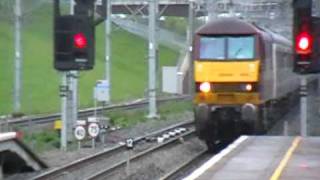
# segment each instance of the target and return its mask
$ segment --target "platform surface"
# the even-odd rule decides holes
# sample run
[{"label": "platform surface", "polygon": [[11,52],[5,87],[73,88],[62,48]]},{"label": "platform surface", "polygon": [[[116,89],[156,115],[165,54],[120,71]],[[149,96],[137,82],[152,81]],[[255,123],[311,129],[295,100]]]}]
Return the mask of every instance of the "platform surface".
[{"label": "platform surface", "polygon": [[242,136],[218,154],[214,156],[200,167],[184,179],[189,180],[197,179],[198,180],[270,180],[320,180],[320,137],[307,137],[305,138],[297,137],[263,136]]},{"label": "platform surface", "polygon": [[38,171],[44,169],[48,167],[45,162],[44,162],[30,149],[21,141],[20,142],[19,135],[15,132],[8,132],[6,133],[0,133],[0,159],[2,163],[2,168],[0,171],[0,180],[3,179],[4,175],[10,175],[33,171]]}]

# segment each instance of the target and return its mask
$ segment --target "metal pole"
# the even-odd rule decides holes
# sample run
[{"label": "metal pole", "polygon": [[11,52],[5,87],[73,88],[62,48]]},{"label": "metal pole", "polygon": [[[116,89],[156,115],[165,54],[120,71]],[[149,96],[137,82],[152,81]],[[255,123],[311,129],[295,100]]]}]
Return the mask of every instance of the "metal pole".
[{"label": "metal pole", "polygon": [[148,81],[149,86],[148,91],[149,107],[149,111],[148,118],[155,118],[159,116],[157,116],[156,95],[156,38],[155,34],[156,30],[156,14],[158,6],[158,0],[149,0],[149,47],[148,45],[149,51],[149,63],[148,61],[149,67],[149,83]]},{"label": "metal pole", "polygon": [[72,115],[71,113],[72,118],[71,121],[72,125],[75,125],[78,118],[78,71],[71,71],[71,78],[72,94],[71,103],[72,111]]},{"label": "metal pole", "polygon": [[72,71],[68,71],[70,72],[67,72],[67,84],[68,90],[66,94],[67,98],[66,116],[67,130],[67,141],[72,141],[73,137],[73,133],[72,128],[74,124],[74,103],[73,99],[74,91],[74,81]]},{"label": "metal pole", "polygon": [[61,136],[61,150],[66,151],[67,149],[67,110],[67,94],[68,94],[67,74],[68,73],[64,72],[62,74],[62,81],[60,89],[61,97],[61,119],[62,123]]},{"label": "metal pole", "polygon": [[130,169],[131,169],[130,166],[130,161],[131,153],[131,149],[127,151],[127,155],[126,168],[126,175],[129,176],[131,174]]},{"label": "metal pole", "polygon": [[71,15],[74,14],[74,7],[75,3],[74,0],[70,0],[70,13]]},{"label": "metal pole", "polygon": [[233,0],[229,0],[230,9],[229,12],[232,17],[236,16],[235,15],[234,10],[234,5]]},{"label": "metal pole", "polygon": [[208,20],[211,21],[216,18],[216,14],[214,9],[215,9],[216,4],[215,0],[208,0],[207,3],[208,3],[207,6],[208,16]]},{"label": "metal pole", "polygon": [[92,138],[92,148],[95,149],[95,138]]},{"label": "metal pole", "polygon": [[98,99],[94,98],[94,116],[96,119],[97,115],[97,100]]},{"label": "metal pole", "polygon": [[111,0],[107,0],[106,3],[106,13],[105,32],[105,70],[105,79],[107,82],[109,86],[109,87],[107,90],[107,98],[108,96],[107,102],[111,101],[110,100],[110,96],[111,78],[111,71],[110,73],[111,65],[111,60],[110,62],[111,56],[111,31],[112,29],[111,24],[112,22],[111,17],[112,13]]},{"label": "metal pole", "polygon": [[284,136],[288,136],[288,121],[284,121],[284,125],[283,134]]},{"label": "metal pole", "polygon": [[194,30],[194,0],[190,0],[189,3],[188,21],[187,39],[187,48],[189,67],[188,78],[189,80],[188,85],[188,93],[191,94],[193,93],[193,69],[192,52],[193,32]]},{"label": "metal pole", "polygon": [[[70,81],[66,81],[71,84],[69,84],[71,88],[71,97],[68,98],[70,107],[70,111],[68,111],[69,120],[68,125],[68,140],[71,140],[73,136],[72,135],[72,127],[75,126],[76,122],[78,118],[78,71],[71,71],[70,74]],[[74,13],[74,7],[75,3],[74,0],[70,0],[70,14],[73,15]]]},{"label": "metal pole", "polygon": [[[160,77],[161,75],[161,71],[159,57],[159,42],[160,36],[155,36],[155,41],[154,39],[155,47],[155,62],[156,70],[155,75],[156,77]],[[157,4],[155,10],[155,34],[160,34],[159,20],[161,16],[160,12],[159,14],[158,1],[160,0],[157,0]],[[156,83],[155,89],[156,93],[159,89],[161,92],[162,84],[161,80],[158,80],[154,83]]]},{"label": "metal pole", "polygon": [[306,77],[302,76],[304,77],[301,77],[300,92],[300,113],[301,117],[300,126],[301,130],[300,131],[302,137],[306,137],[307,135],[307,84]]},{"label": "metal pole", "polygon": [[14,112],[19,112],[21,108],[21,84],[22,62],[21,43],[21,19],[22,15],[21,10],[21,0],[16,0],[15,3],[16,7],[15,5],[15,74],[14,93]]}]

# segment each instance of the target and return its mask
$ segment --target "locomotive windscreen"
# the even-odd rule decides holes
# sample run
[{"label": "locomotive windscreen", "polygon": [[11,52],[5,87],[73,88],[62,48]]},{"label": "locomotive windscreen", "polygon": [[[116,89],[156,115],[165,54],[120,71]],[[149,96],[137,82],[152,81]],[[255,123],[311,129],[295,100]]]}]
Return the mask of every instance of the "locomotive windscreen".
[{"label": "locomotive windscreen", "polygon": [[254,59],[255,52],[255,40],[254,42],[255,37],[253,36],[204,36],[200,37],[200,50],[199,54],[200,56],[199,58],[203,60],[243,60]]}]

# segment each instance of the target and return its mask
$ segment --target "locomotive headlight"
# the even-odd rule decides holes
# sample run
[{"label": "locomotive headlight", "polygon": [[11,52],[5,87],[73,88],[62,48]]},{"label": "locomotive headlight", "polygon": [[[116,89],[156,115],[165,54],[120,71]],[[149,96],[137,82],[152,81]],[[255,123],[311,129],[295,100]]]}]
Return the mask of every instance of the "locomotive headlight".
[{"label": "locomotive headlight", "polygon": [[246,84],[245,87],[246,91],[251,91],[253,88],[252,84]]},{"label": "locomotive headlight", "polygon": [[211,88],[211,86],[209,82],[204,82],[200,84],[200,88],[199,88],[201,92],[208,93],[206,92],[210,92]]}]

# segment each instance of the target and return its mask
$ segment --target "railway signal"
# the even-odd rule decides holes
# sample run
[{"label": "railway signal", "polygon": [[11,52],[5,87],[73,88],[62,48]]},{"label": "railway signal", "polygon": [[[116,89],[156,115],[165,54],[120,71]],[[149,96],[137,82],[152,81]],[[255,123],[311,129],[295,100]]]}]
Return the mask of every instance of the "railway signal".
[{"label": "railway signal", "polygon": [[82,49],[86,48],[88,44],[87,41],[87,37],[82,33],[78,33],[73,36],[74,46],[78,49]]},{"label": "railway signal", "polygon": [[295,50],[297,54],[302,55],[307,55],[312,53],[312,37],[309,32],[301,32],[296,38],[296,48]]},{"label": "railway signal", "polygon": [[86,1],[77,0],[75,7],[75,15],[61,15],[60,13],[59,0],[55,0],[54,30],[54,68],[60,71],[81,70],[88,70],[93,69],[94,63],[94,58],[95,50],[94,46],[95,42],[94,23],[93,15],[91,15],[93,10],[94,0]]},{"label": "railway signal", "polygon": [[294,72],[302,74],[316,73],[320,72],[320,54],[316,50],[320,43],[316,40],[320,37],[318,31],[320,30],[318,27],[318,18],[312,16],[312,0],[294,0],[293,3],[294,14],[293,18],[293,28],[294,60]]}]

